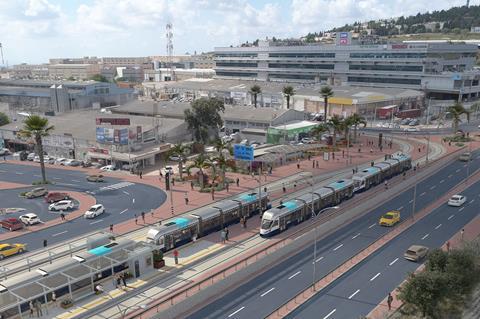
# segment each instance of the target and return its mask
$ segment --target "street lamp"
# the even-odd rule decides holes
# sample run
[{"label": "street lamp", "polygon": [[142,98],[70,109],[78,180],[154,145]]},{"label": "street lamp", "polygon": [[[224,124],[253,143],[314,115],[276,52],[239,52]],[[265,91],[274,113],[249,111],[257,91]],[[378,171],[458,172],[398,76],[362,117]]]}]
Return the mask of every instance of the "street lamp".
[{"label": "street lamp", "polygon": [[261,216],[263,212],[262,209],[262,196],[261,190],[262,184],[261,180],[261,176],[259,173],[259,178],[257,179],[254,174],[253,171],[251,174],[252,178],[258,182],[259,184],[258,195],[258,199],[259,205],[258,207],[260,216]]},{"label": "street lamp", "polygon": [[[313,281],[312,283],[313,291],[316,291],[315,285],[316,277],[316,255],[317,245],[316,247],[317,239],[317,228],[315,225],[314,230],[314,242],[313,261]],[[340,206],[327,207],[321,210],[317,213],[316,214],[313,208],[313,200],[312,202],[312,222],[316,221],[315,220],[315,217],[319,215],[328,210],[334,209],[338,209],[339,207]],[[312,193],[312,198],[313,196],[313,191]]]}]

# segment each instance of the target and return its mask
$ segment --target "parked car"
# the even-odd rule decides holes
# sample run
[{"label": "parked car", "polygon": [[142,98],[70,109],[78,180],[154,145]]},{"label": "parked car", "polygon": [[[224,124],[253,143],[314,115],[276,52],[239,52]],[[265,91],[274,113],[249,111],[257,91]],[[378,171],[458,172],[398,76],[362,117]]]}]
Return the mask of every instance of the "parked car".
[{"label": "parked car", "polygon": [[20,230],[18,229],[23,229],[24,225],[23,224],[19,219],[15,218],[7,218],[5,219],[0,221],[0,223],[1,227],[5,228],[11,231]]},{"label": "parked car", "polygon": [[33,161],[36,155],[35,153],[29,153],[27,156],[27,160],[29,161]]},{"label": "parked car", "polygon": [[177,162],[181,160],[182,159],[178,156],[170,156],[169,159],[170,161],[174,161]]},{"label": "parked car", "polygon": [[104,180],[103,175],[99,174],[97,175],[90,175],[86,177],[87,181],[92,182],[103,182]]},{"label": "parked car", "polygon": [[100,168],[104,166],[104,164],[97,162],[92,162],[91,165],[91,167],[96,168]]},{"label": "parked car", "polygon": [[404,131],[407,132],[417,132],[420,130],[416,127],[407,127],[409,128],[405,128]]},{"label": "parked car", "polygon": [[427,254],[429,250],[427,247],[419,245],[411,245],[404,254],[404,258],[408,260],[416,262],[419,261],[424,258]]},{"label": "parked car", "polygon": [[301,140],[302,143],[307,144],[311,144],[317,142],[314,139],[307,137],[303,138]]},{"label": "parked car", "polygon": [[81,165],[82,163],[81,161],[73,159],[68,159],[70,160],[65,161],[63,165],[68,166],[77,167]]},{"label": "parked car", "polygon": [[105,211],[105,209],[103,205],[101,204],[95,204],[97,205],[93,205],[89,210],[84,213],[84,217],[90,219],[90,218],[94,218],[104,213]]},{"label": "parked car", "polygon": [[460,195],[453,195],[448,201],[448,205],[451,206],[458,207],[463,205],[466,201],[466,196]]},{"label": "parked car", "polygon": [[108,165],[101,167],[100,170],[103,171],[115,171],[115,169],[116,169],[114,165]]},{"label": "parked car", "polygon": [[419,125],[419,120],[417,119],[413,119],[415,120],[410,121],[408,125],[411,126],[415,126]]},{"label": "parked car", "polygon": [[5,148],[1,148],[3,149],[0,149],[0,156],[4,156],[9,155],[12,153],[8,150],[10,149]]},{"label": "parked car", "polygon": [[379,221],[379,225],[384,226],[393,226],[400,221],[400,212],[398,211],[389,211],[381,217]]},{"label": "parked car", "polygon": [[70,197],[68,193],[56,192],[49,192],[45,197],[45,201],[49,203],[52,203],[57,202],[62,200],[66,200],[70,199]]},{"label": "parked car", "polygon": [[411,119],[410,118],[406,118],[402,120],[401,120],[400,124],[403,125],[408,125],[410,123]]},{"label": "parked car", "polygon": [[35,155],[33,161],[34,162],[40,163],[40,157],[37,155]]},{"label": "parked car", "polygon": [[25,194],[25,197],[29,199],[40,197],[42,197],[48,194],[48,190],[47,189],[42,187],[37,187],[39,188],[35,188]]},{"label": "parked car", "polygon": [[471,160],[472,156],[470,152],[466,152],[462,154],[461,154],[459,158],[460,161],[464,161],[467,162]]},{"label": "parked car", "polygon": [[24,244],[20,244],[16,243],[14,244],[10,244],[4,243],[6,244],[0,244],[0,260],[4,259],[6,257],[13,256],[11,255],[19,254],[23,253],[26,249],[26,245]]},{"label": "parked car", "polygon": [[65,158],[58,158],[55,160],[55,164],[60,165],[64,165],[64,162],[68,160]]},{"label": "parked car", "polygon": [[74,208],[74,204],[73,201],[69,200],[62,200],[57,202],[56,202],[49,205],[48,209],[51,211],[62,211],[69,210]]},{"label": "parked car", "polygon": [[24,223],[26,225],[33,225],[41,222],[40,221],[40,220],[36,214],[32,213],[29,213],[22,215],[19,217],[20,221]]}]

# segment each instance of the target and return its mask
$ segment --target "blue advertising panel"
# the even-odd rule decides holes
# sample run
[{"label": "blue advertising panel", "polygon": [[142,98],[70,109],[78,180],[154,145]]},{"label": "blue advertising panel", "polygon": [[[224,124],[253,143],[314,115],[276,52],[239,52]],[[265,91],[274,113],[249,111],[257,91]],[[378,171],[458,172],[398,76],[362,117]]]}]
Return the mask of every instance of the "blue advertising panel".
[{"label": "blue advertising panel", "polygon": [[97,127],[96,130],[96,141],[100,143],[104,143],[105,141],[105,131],[103,127]]},{"label": "blue advertising panel", "polygon": [[253,161],[254,159],[254,150],[252,146],[250,146],[239,144],[235,144],[234,147],[234,157],[236,160],[240,160]]},{"label": "blue advertising panel", "polygon": [[114,129],[108,128],[104,128],[104,137],[105,143],[110,143],[111,145],[114,141]]},{"label": "blue advertising panel", "polygon": [[123,145],[128,145],[128,141],[129,135],[128,128],[125,128],[120,130],[120,144]]}]

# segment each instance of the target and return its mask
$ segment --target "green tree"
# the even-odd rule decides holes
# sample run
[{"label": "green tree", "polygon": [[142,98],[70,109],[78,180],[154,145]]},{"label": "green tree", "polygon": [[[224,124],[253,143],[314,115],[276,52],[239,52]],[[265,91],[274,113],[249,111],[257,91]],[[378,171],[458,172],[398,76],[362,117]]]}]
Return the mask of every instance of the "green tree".
[{"label": "green tree", "polygon": [[438,318],[438,311],[440,303],[445,299],[449,292],[448,287],[447,276],[443,273],[436,271],[426,271],[416,274],[412,274],[404,285],[398,289],[400,292],[398,298],[405,303],[407,308],[413,309],[413,313],[420,312],[423,317],[434,318]]},{"label": "green tree", "polygon": [[215,135],[218,135],[218,130],[224,125],[220,113],[225,111],[224,102],[216,98],[201,98],[191,102],[191,108],[184,111],[185,119],[189,130],[192,131],[194,139],[199,142],[203,142],[205,145],[208,140],[210,130],[215,130]]},{"label": "green tree", "polygon": [[185,155],[186,151],[190,148],[181,143],[177,143],[171,148],[169,150],[167,154],[168,157],[174,156],[178,156],[179,158],[179,163],[178,163],[180,179],[183,180],[183,165],[185,161]]},{"label": "green tree", "polygon": [[10,123],[10,121],[8,117],[5,113],[1,112],[0,113],[0,126],[2,126]]},{"label": "green tree", "polygon": [[334,95],[334,93],[332,89],[329,86],[325,86],[321,88],[320,93],[324,100],[324,123],[327,123],[327,119],[328,103],[328,99]]},{"label": "green tree", "polygon": [[295,95],[295,91],[293,87],[291,86],[285,86],[282,91],[284,96],[285,96],[287,103],[287,109],[289,109],[290,105],[290,98]]},{"label": "green tree", "polygon": [[192,164],[187,167],[187,170],[190,171],[190,169],[194,168],[198,168],[199,170],[199,180],[200,188],[203,189],[204,187],[204,172],[203,170],[209,167],[212,165],[210,161],[204,154],[201,154],[195,158]]},{"label": "green tree", "polygon": [[450,276],[450,283],[452,292],[463,295],[469,295],[472,291],[479,279],[479,266],[478,261],[472,251],[465,249],[458,249],[452,251],[449,255],[445,270]]},{"label": "green tree", "polygon": [[44,161],[43,147],[42,140],[43,137],[49,136],[50,132],[54,130],[54,126],[50,126],[47,118],[44,118],[37,115],[29,115],[24,121],[24,128],[20,131],[20,135],[28,138],[33,138],[35,143],[38,155],[40,159],[40,164],[42,177],[42,181],[45,185],[47,183],[46,176]]},{"label": "green tree", "polygon": [[100,74],[96,74],[94,75],[89,79],[100,82],[109,82],[106,78],[106,77]]},{"label": "green tree", "polygon": [[319,124],[311,129],[310,132],[311,135],[317,137],[317,138],[320,142],[321,138],[321,135],[325,132],[329,131],[329,127],[326,125],[322,123],[323,124]]},{"label": "green tree", "polygon": [[467,121],[469,121],[469,117],[470,113],[466,110],[462,104],[458,102],[457,101],[454,105],[447,108],[447,113],[449,113],[452,118],[452,124],[455,134],[458,130],[459,124],[461,121],[461,116],[465,114],[467,118]]},{"label": "green tree", "polygon": [[434,271],[445,272],[447,264],[448,258],[448,253],[440,249],[435,249],[428,253],[428,259],[425,266],[428,271]]},{"label": "green tree", "polygon": [[257,108],[257,97],[259,93],[260,95],[262,91],[260,86],[258,85],[253,85],[250,89],[249,93],[253,96],[254,100],[254,107]]},{"label": "green tree", "polygon": [[364,128],[367,124],[367,123],[364,117],[361,116],[356,113],[355,113],[348,117],[350,122],[353,127],[354,125],[354,141],[356,144],[357,140],[358,126],[362,124]]},{"label": "green tree", "polygon": [[327,124],[332,130],[333,136],[332,143],[335,148],[336,145],[336,140],[337,134],[342,132],[344,129],[344,121],[337,115],[333,115],[329,120]]}]

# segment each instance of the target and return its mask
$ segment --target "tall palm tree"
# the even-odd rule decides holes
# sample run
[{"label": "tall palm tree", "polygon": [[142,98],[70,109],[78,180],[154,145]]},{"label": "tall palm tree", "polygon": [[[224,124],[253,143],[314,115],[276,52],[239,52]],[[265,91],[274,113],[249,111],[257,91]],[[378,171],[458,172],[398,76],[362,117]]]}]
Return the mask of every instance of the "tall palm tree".
[{"label": "tall palm tree", "polygon": [[42,183],[46,184],[47,183],[45,170],[43,149],[42,138],[48,136],[54,128],[54,126],[49,125],[48,119],[41,117],[37,115],[29,115],[24,121],[24,128],[20,131],[20,135],[28,138],[32,138],[35,142],[37,152],[40,159],[40,163],[42,178]]},{"label": "tall palm tree", "polygon": [[354,143],[356,143],[357,139],[357,130],[359,125],[363,125],[364,128],[367,124],[367,122],[364,117],[361,116],[356,113],[355,113],[348,117],[349,121],[354,127]]},{"label": "tall palm tree", "polygon": [[199,168],[200,178],[199,184],[200,182],[200,188],[203,189],[204,187],[204,173],[203,169],[205,169],[211,166],[211,164],[209,160],[204,154],[201,154],[195,158],[192,164],[187,167],[188,172],[192,168]]},{"label": "tall palm tree", "polygon": [[185,154],[188,149],[189,148],[181,143],[177,143],[171,148],[170,149],[167,154],[168,157],[174,156],[178,156],[179,158],[179,165],[178,163],[180,179],[183,180],[183,165],[185,161]]},{"label": "tall palm tree", "polygon": [[327,117],[328,103],[328,99],[334,95],[334,93],[330,86],[325,86],[321,88],[320,93],[324,100],[324,123],[327,123]]},{"label": "tall palm tree", "polygon": [[226,179],[226,169],[229,164],[228,160],[227,159],[223,154],[224,153],[219,153],[219,155],[211,159],[212,160],[212,164],[214,163],[220,167],[221,171],[221,175],[223,187],[225,187]]},{"label": "tall palm tree", "polygon": [[284,96],[285,96],[287,103],[287,109],[289,109],[290,103],[290,98],[295,95],[295,91],[293,87],[291,86],[285,86],[282,91]]},{"label": "tall palm tree", "polygon": [[253,96],[254,100],[254,105],[256,109],[257,107],[257,97],[259,93],[260,95],[262,91],[260,86],[255,84],[251,87],[249,93]]},{"label": "tall palm tree", "polygon": [[224,150],[228,150],[230,145],[229,143],[221,139],[216,139],[214,145],[215,149],[218,153],[222,153]]},{"label": "tall palm tree", "polygon": [[447,108],[447,113],[449,113],[452,117],[452,125],[454,129],[455,134],[458,130],[459,123],[461,122],[461,117],[464,113],[467,117],[467,121],[469,121],[469,117],[470,115],[469,111],[467,111],[461,103],[457,102],[454,105]]},{"label": "tall palm tree", "polygon": [[317,125],[310,130],[310,134],[313,136],[318,137],[316,138],[320,141],[321,139],[321,135],[325,132],[329,131],[329,127],[326,125],[322,123]]},{"label": "tall palm tree", "polygon": [[334,115],[329,119],[328,124],[331,127],[333,135],[332,143],[334,148],[336,145],[336,138],[337,134],[342,132],[343,130],[344,132],[344,124],[345,126],[344,120],[341,119],[338,115]]}]

